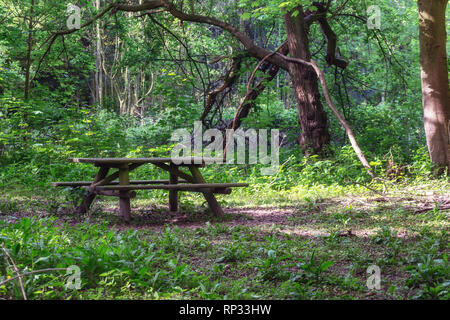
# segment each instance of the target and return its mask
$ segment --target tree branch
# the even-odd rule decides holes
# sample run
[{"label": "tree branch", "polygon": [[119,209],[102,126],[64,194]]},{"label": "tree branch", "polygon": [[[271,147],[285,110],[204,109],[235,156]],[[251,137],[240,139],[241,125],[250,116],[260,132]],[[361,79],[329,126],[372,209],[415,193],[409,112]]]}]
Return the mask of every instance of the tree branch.
[{"label": "tree branch", "polygon": [[[165,0],[161,0],[164,6],[171,15],[184,21],[203,23],[216,26],[231,33],[235,37],[240,41],[250,55],[261,60],[271,52],[263,48],[256,45],[249,37],[234,26],[230,24],[220,20],[213,17],[199,15],[193,14],[187,14],[177,9],[174,4],[170,2]],[[275,55],[267,59],[271,64],[274,64],[286,70],[288,69],[287,63]]]},{"label": "tree branch", "polygon": [[13,268],[15,272],[18,277],[22,295],[25,301],[26,299],[27,301],[27,297],[26,295],[22,278],[20,275],[20,272],[17,267],[13,259],[10,255],[7,250],[3,244],[0,245],[5,253],[5,254],[12,264]]},{"label": "tree branch", "polygon": [[[50,41],[49,45],[48,45],[46,50],[42,56],[40,57],[36,70],[32,79],[33,80],[35,79],[37,75],[40,70],[41,65],[43,61],[50,51],[52,46],[56,39],[60,36],[71,34],[79,30],[77,29],[67,29],[69,30],[64,30],[54,33],[44,41],[44,44]],[[91,19],[82,25],[81,24],[80,29],[84,28],[90,25],[98,19],[105,15],[108,12],[114,8],[115,8],[116,4],[109,4],[109,5]]]},{"label": "tree branch", "polygon": [[277,52],[277,55],[290,62],[297,63],[309,66],[313,68],[317,75],[320,81],[327,104],[338,119],[341,124],[344,128],[350,141],[352,146],[360,161],[366,169],[370,176],[373,178],[376,176],[372,169],[363,152],[359,146],[354,135],[353,131],[348,123],[345,119],[340,113],[334,104],[329,93],[324,74],[322,70],[318,67],[317,63],[313,60],[310,62],[301,59],[288,57]]},{"label": "tree branch", "polygon": [[231,87],[239,77],[239,73],[243,56],[241,55],[237,55],[239,56],[233,57],[233,61],[231,67],[227,72],[224,77],[223,83],[217,88],[209,92],[207,99],[205,103],[204,111],[200,119],[204,123],[206,118],[211,111],[213,106],[216,102],[216,99],[219,94],[228,88],[232,88]]},{"label": "tree branch", "polygon": [[[262,67],[263,71],[267,71],[267,76],[262,79],[251,91],[249,85],[245,96],[237,110],[237,111],[233,120],[228,126],[228,128],[237,129],[240,125],[243,118],[247,117],[251,109],[254,105],[254,101],[259,95],[266,87],[267,82],[272,81],[279,71],[280,67],[276,65],[267,64],[267,65]],[[273,54],[280,53],[284,55],[288,54],[289,48],[286,40],[277,50],[278,51],[271,53]],[[249,82],[250,84],[252,81],[252,76]],[[257,67],[253,73],[253,75],[258,68]],[[262,65],[261,61],[258,65]]]},{"label": "tree branch", "polygon": [[340,68],[344,69],[347,67],[348,63],[344,60],[336,58],[337,37],[335,33],[332,29],[326,17],[327,12],[327,8],[324,4],[317,2],[312,2],[318,9],[318,13],[321,14],[317,19],[322,31],[326,38],[327,42],[327,49],[326,60],[329,66],[331,65],[335,65]]}]

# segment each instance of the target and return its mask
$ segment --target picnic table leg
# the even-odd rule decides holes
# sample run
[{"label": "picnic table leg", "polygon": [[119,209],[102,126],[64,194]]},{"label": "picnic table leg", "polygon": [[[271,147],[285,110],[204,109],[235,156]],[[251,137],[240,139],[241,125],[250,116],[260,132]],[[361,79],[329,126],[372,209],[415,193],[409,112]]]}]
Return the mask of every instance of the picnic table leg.
[{"label": "picnic table leg", "polygon": [[[177,212],[178,210],[178,191],[174,190],[170,190],[172,191],[169,191],[169,211],[172,212]],[[170,173],[169,183],[172,184],[177,184],[178,182],[178,176],[174,174]],[[171,163],[171,167],[174,167],[173,163],[172,165]]]},{"label": "picnic table leg", "polygon": [[[89,192],[84,198],[81,204],[80,204],[76,210],[77,215],[78,214],[82,214],[86,213],[89,209],[96,196],[96,194],[92,192]],[[104,179],[107,175],[109,171],[109,167],[100,167],[99,171],[96,176],[92,184],[94,184]]]},{"label": "picnic table leg", "polygon": [[[126,222],[129,222],[131,219],[131,209],[129,192],[127,191],[120,191],[120,196],[119,200],[120,208],[120,213]],[[119,185],[129,185],[130,180],[129,177],[129,169],[128,165],[125,165],[120,168],[119,169]]]},{"label": "picnic table leg", "polygon": [[[224,213],[217,200],[212,192],[203,192],[203,194],[211,210],[216,216],[220,216],[224,214]],[[195,181],[195,183],[206,183],[205,179],[204,179],[199,170],[196,166],[189,166],[189,169]]]}]

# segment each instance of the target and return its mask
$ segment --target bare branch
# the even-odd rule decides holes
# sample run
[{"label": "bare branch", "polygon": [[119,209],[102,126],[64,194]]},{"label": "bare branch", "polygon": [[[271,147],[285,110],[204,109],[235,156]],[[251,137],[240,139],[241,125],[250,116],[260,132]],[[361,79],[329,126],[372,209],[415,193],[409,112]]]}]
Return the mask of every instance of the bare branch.
[{"label": "bare branch", "polygon": [[24,300],[27,300],[27,296],[26,295],[22,278],[20,275],[20,272],[17,267],[13,259],[3,244],[1,244],[1,246],[6,255],[9,259],[12,265],[14,270],[18,277],[21,290]]},{"label": "bare branch", "polygon": [[[170,14],[179,19],[185,21],[203,23],[216,26],[231,33],[235,37],[239,40],[251,56],[256,57],[254,58],[262,59],[266,56],[272,52],[256,45],[249,37],[234,26],[218,19],[212,17],[193,14],[187,14],[177,9],[174,4],[170,2],[165,0],[161,0],[164,6]],[[274,55],[267,59],[270,63],[275,64],[286,70],[288,69],[287,63],[275,55]]]},{"label": "bare branch", "polygon": [[[56,39],[60,36],[66,35],[74,33],[80,29],[77,29],[69,29],[67,30],[59,31],[55,33],[54,33],[44,41],[44,44],[48,42],[49,42],[49,45],[48,45],[46,50],[42,56],[40,57],[36,70],[32,79],[33,80],[35,79],[37,75],[40,70],[41,65],[43,61],[50,51],[52,46]],[[90,25],[98,19],[105,15],[108,12],[115,7],[115,4],[110,4],[104,9],[96,15],[91,19],[82,25],[81,24],[80,30],[81,29],[86,27]]]},{"label": "bare branch", "polygon": [[205,103],[204,111],[200,119],[204,123],[206,118],[211,111],[213,106],[216,102],[216,99],[219,94],[227,89],[231,88],[231,87],[239,77],[239,73],[241,66],[243,55],[240,55],[233,57],[233,61],[231,67],[227,72],[224,77],[223,83],[217,88],[208,93],[207,99]]},{"label": "bare branch", "polygon": [[[263,66],[263,71],[267,71],[267,75],[251,90],[248,86],[247,92],[245,96],[237,110],[236,114],[232,122],[228,126],[229,128],[236,129],[239,127],[243,118],[247,117],[251,109],[254,105],[254,101],[259,95],[266,87],[267,82],[272,81],[279,71],[280,67],[276,65],[272,65],[268,64],[265,68]],[[286,41],[277,49],[276,53],[280,53],[284,55],[288,54],[289,49]],[[254,69],[257,70],[258,68]]]},{"label": "bare branch", "polygon": [[47,272],[54,271],[65,271],[68,269],[64,268],[46,268],[48,269],[33,270],[35,271],[26,272],[15,276],[1,282],[0,281],[0,286],[1,286],[11,281],[13,281],[19,278],[21,278],[28,275],[34,274]]}]

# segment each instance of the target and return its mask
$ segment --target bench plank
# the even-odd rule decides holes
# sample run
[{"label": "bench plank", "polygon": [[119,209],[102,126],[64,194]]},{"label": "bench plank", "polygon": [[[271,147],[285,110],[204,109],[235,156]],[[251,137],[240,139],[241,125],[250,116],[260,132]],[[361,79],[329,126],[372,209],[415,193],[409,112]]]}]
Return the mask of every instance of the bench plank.
[{"label": "bench plank", "polygon": [[[66,187],[73,186],[73,187],[90,186],[92,183],[92,181],[74,181],[72,182],[53,182],[52,181],[51,186],[56,187]],[[132,185],[137,185],[156,184],[168,184],[171,182],[168,180],[131,180],[130,183]],[[112,185],[119,185],[119,181],[113,181],[108,184]],[[183,180],[180,180],[180,182],[186,182],[188,181]]]},{"label": "bench plank", "polygon": [[250,186],[246,183],[200,183],[196,184],[172,184],[150,185],[109,185],[99,186],[94,189],[101,190],[119,190],[123,191],[136,190],[151,190],[155,189],[172,190],[189,190],[212,189],[220,189],[238,187],[246,187]]},{"label": "bench plank", "polygon": [[213,158],[191,157],[181,157],[179,158],[69,158],[67,161],[75,163],[92,163],[100,165],[106,165],[134,164],[141,163],[139,164],[151,163],[155,164],[156,163],[174,163],[174,161],[182,161],[182,165],[208,164],[213,163],[217,160]]}]

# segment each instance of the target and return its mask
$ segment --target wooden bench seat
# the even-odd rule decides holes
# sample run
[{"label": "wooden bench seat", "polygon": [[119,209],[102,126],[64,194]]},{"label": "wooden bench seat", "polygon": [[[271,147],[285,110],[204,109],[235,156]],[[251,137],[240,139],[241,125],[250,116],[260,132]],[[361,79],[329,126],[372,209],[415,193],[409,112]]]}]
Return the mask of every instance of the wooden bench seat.
[{"label": "wooden bench seat", "polygon": [[171,184],[149,185],[113,185],[99,186],[95,187],[95,190],[104,190],[121,191],[144,190],[156,190],[160,189],[162,190],[181,191],[204,192],[209,192],[223,194],[230,194],[233,187],[248,187],[248,184],[244,183],[206,183],[202,184]]},{"label": "wooden bench seat", "polygon": [[[90,186],[92,183],[92,181],[73,181],[71,182],[53,182],[52,181],[51,186],[56,187],[75,187]],[[133,180],[128,183],[131,185],[139,185],[158,184],[168,184],[171,182],[168,180]],[[119,181],[113,181],[108,183],[111,185],[119,185]],[[187,181],[181,179],[180,182],[185,182]]]}]

